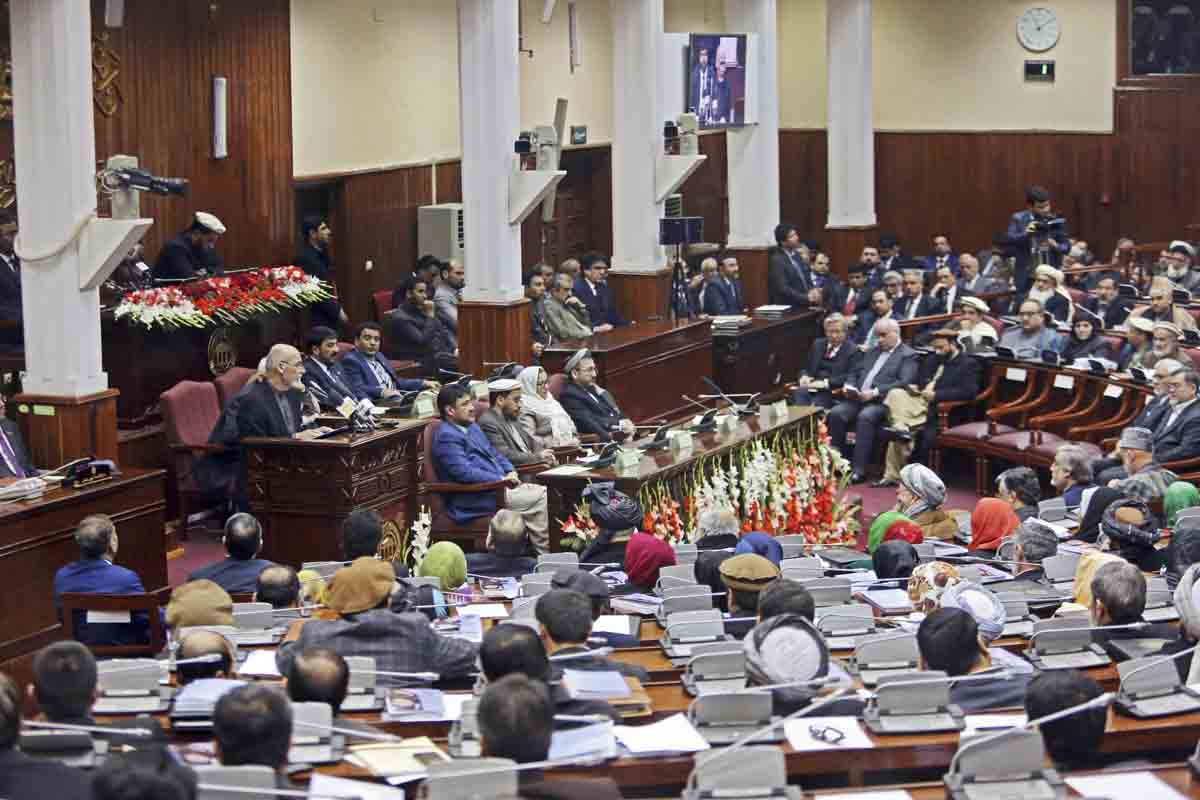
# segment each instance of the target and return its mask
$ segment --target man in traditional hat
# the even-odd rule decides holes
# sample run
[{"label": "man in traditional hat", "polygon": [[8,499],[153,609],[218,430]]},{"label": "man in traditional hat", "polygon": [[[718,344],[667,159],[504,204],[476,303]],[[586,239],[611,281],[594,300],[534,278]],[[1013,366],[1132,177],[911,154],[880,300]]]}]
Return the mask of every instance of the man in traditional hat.
[{"label": "man in traditional hat", "polygon": [[1062,272],[1046,264],[1042,264],[1037,267],[1034,274],[1034,284],[1027,294],[1026,299],[1037,300],[1042,306],[1044,311],[1048,312],[1056,321],[1065,322],[1071,317],[1072,302],[1070,297],[1062,288],[1064,276]]},{"label": "man in traditional hat", "polygon": [[1162,275],[1153,279],[1149,293],[1149,305],[1136,308],[1130,315],[1130,319],[1144,317],[1154,322],[1161,321],[1171,322],[1183,330],[1197,330],[1198,326],[1194,318],[1189,314],[1185,308],[1175,305],[1173,297],[1174,284]]},{"label": "man in traditional hat", "polygon": [[1130,314],[1126,322],[1127,328],[1126,343],[1122,346],[1117,359],[1119,367],[1124,371],[1132,367],[1143,369],[1150,369],[1154,363],[1152,339],[1154,328],[1154,322],[1147,317]]},{"label": "man in traditional hat", "polygon": [[596,384],[597,369],[589,350],[581,349],[571,356],[563,369],[570,378],[563,386],[559,401],[574,422],[580,434],[594,434],[603,442],[611,441],[615,432],[619,432],[628,437],[634,436],[635,428],[632,422],[624,416],[611,393]]},{"label": "man in traditional hat", "polygon": [[552,466],[557,463],[553,450],[539,447],[532,437],[518,421],[522,406],[522,386],[516,379],[500,378],[489,382],[490,407],[479,416],[478,425],[496,450],[516,466],[542,463]]},{"label": "man in traditional hat", "polygon": [[[476,646],[464,639],[439,636],[430,626],[428,617],[418,612],[395,613],[388,608],[396,574],[389,563],[364,556],[336,572],[329,590],[329,607],[339,615],[337,620],[302,620],[299,636],[282,643],[276,655],[276,662],[281,674],[288,675],[295,655],[313,648],[327,647],[344,656],[368,656],[375,659],[376,668],[382,672],[433,672],[445,677],[463,676],[475,670]],[[391,676],[379,675],[379,683],[386,685],[395,682]]]},{"label": "man in traditional hat", "polygon": [[722,561],[719,570],[722,581],[727,590],[727,603],[732,618],[750,618],[745,621],[726,623],[726,632],[740,639],[753,628],[756,621],[760,592],[769,584],[780,577],[780,569],[766,557],[752,553],[743,553]]},{"label": "man in traditional hat", "polygon": [[[1107,485],[1132,499],[1150,503],[1162,498],[1168,486],[1179,479],[1174,473],[1157,464],[1154,454],[1154,434],[1147,429],[1130,427],[1123,430],[1118,444],[1124,476],[1109,479]],[[1167,423],[1163,419],[1159,428]]]},{"label": "man in traditional hat", "polygon": [[1196,256],[1195,248],[1187,242],[1180,240],[1175,240],[1169,243],[1164,259],[1166,263],[1166,277],[1177,286],[1193,293],[1200,287],[1200,273],[1194,271]]},{"label": "man in traditional hat", "polygon": [[999,336],[994,326],[985,317],[991,312],[988,304],[977,296],[965,296],[959,303],[962,315],[959,321],[958,342],[963,351],[971,355],[984,352],[994,352]]},{"label": "man in traditional hat", "polygon": [[223,262],[215,251],[216,242],[227,230],[217,217],[208,212],[198,211],[189,227],[163,245],[152,272],[155,279],[186,279],[224,274]]},{"label": "man in traditional hat", "polygon": [[937,432],[937,407],[939,402],[973,401],[979,392],[981,379],[981,366],[974,357],[964,354],[958,342],[958,331],[946,327],[933,332],[930,343],[936,358],[922,360],[920,376],[914,384],[892,388],[885,398],[890,420],[888,431],[893,435],[887,446],[884,477],[876,486],[895,486],[900,476],[900,471],[912,456],[918,461],[922,461],[931,448]]},{"label": "man in traditional hat", "polygon": [[233,624],[231,597],[222,587],[207,578],[189,581],[178,586],[173,590],[166,608],[165,617],[166,624],[174,633],[183,628],[201,626],[228,626]]}]

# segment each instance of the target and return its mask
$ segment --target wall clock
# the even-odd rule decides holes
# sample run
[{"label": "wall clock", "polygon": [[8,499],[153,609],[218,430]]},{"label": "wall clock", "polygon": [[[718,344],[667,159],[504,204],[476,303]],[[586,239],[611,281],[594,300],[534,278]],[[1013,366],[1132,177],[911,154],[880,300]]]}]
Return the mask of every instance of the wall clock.
[{"label": "wall clock", "polygon": [[1027,10],[1019,16],[1017,23],[1017,34],[1019,42],[1023,47],[1032,52],[1044,52],[1054,47],[1058,42],[1061,35],[1061,26],[1058,16],[1053,10],[1043,7],[1035,7]]}]

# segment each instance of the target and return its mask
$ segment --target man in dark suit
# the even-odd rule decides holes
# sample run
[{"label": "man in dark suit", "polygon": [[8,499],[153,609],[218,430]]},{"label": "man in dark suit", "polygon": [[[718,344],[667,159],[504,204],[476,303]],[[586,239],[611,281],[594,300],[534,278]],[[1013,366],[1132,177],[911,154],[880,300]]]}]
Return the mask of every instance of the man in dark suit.
[{"label": "man in dark suit", "polygon": [[257,557],[263,546],[261,525],[256,518],[247,513],[236,513],[225,522],[223,541],[227,552],[227,557],[221,561],[203,567],[189,574],[188,581],[207,579],[212,581],[231,594],[256,591],[259,574],[266,568],[274,566],[274,562]]},{"label": "man in dark suit", "polygon": [[189,228],[164,244],[152,271],[154,279],[186,279],[224,274],[223,260],[215,253],[216,243],[226,229],[217,217],[207,212],[196,212]]},{"label": "man in dark suit", "polygon": [[860,315],[869,312],[871,303],[871,291],[867,279],[870,266],[863,261],[850,266],[847,278],[847,283],[838,304],[835,308],[846,318],[849,327],[853,327]]},{"label": "man in dark suit", "polygon": [[[599,655],[589,655],[587,644],[592,632],[593,622],[591,601],[587,596],[579,592],[563,588],[556,588],[537,597],[535,612],[544,645],[549,656],[574,656],[566,666],[571,669],[598,671],[615,671],[645,683],[649,681],[649,675],[646,669],[639,665],[612,660]],[[555,669],[556,677],[562,674],[559,670]]]},{"label": "man in dark suit", "polygon": [[858,352],[855,346],[847,340],[846,322],[842,314],[834,313],[826,316],[823,324],[825,336],[815,340],[811,348],[806,369],[799,376],[795,398],[795,403],[799,405],[813,405],[823,408],[831,408],[834,404],[832,392],[841,388],[851,369]]},{"label": "man in dark suit", "polygon": [[389,361],[380,351],[382,340],[382,326],[378,323],[370,321],[359,324],[355,336],[355,348],[341,357],[340,362],[350,388],[357,398],[368,398],[375,402],[387,401],[398,397],[404,392],[418,391],[425,388],[435,388],[436,382],[417,379],[402,379],[397,376]]},{"label": "man in dark suit", "polygon": [[732,89],[730,82],[726,80],[726,73],[727,69],[724,63],[717,63],[716,68],[716,78],[713,90],[713,108],[712,119],[717,124],[732,124],[736,122],[735,116],[736,109],[733,103]]},{"label": "man in dark suit", "polygon": [[1159,422],[1158,428],[1154,430],[1153,447],[1154,462],[1161,464],[1200,457],[1200,404],[1197,400],[1197,389],[1200,385],[1200,374],[1187,367],[1173,374],[1168,380],[1167,390],[1172,405]]},{"label": "man in dark suit", "polygon": [[589,253],[581,258],[581,276],[574,281],[573,294],[582,301],[588,310],[594,332],[601,333],[630,324],[618,311],[612,291],[606,280],[609,265],[605,257],[597,253]]},{"label": "man in dark suit", "polygon": [[923,260],[923,268],[928,272],[935,272],[942,267],[948,267],[956,277],[959,273],[959,256],[952,251],[948,238],[944,235],[936,235],[933,240],[933,252]]},{"label": "man in dark suit", "polygon": [[629,438],[635,431],[633,423],[624,416],[612,395],[596,384],[596,368],[594,360],[586,350],[579,350],[569,359],[564,369],[570,379],[564,383],[559,402],[574,422],[579,433],[596,435],[602,443],[611,441],[614,433],[619,431]]},{"label": "man in dark suit", "polygon": [[901,271],[912,266],[903,253],[901,242],[895,233],[884,233],[880,235],[878,250],[881,266],[884,272],[889,271]]},{"label": "man in dark suit", "polygon": [[88,774],[51,759],[30,757],[17,748],[21,731],[23,699],[17,685],[6,675],[0,674],[0,798],[53,798],[57,800],[88,800],[92,798],[91,778]]},{"label": "man in dark suit", "polygon": [[854,338],[861,350],[868,350],[876,346],[877,340],[875,324],[882,319],[899,319],[895,313],[892,299],[884,289],[876,289],[871,294],[871,304],[869,310],[860,315],[854,333]]},{"label": "man in dark suit", "polygon": [[499,509],[490,522],[486,541],[487,553],[467,553],[467,570],[470,575],[498,578],[522,576],[536,571],[536,559],[524,556],[527,543],[525,524],[517,512],[506,509]]},{"label": "man in dark suit", "polygon": [[312,329],[306,340],[308,353],[303,362],[304,368],[303,381],[308,390],[324,409],[335,409],[347,398],[356,403],[359,399],[354,393],[337,357],[339,352],[337,334],[332,328],[319,326]]},{"label": "man in dark suit", "polygon": [[975,256],[965,253],[960,255],[958,261],[960,273],[958,284],[965,294],[977,295],[999,291],[1004,287],[996,281],[981,274],[978,260]]},{"label": "man in dark suit", "polygon": [[1026,191],[1027,209],[1011,214],[1006,236],[1006,243],[1015,257],[1014,285],[1018,293],[1027,291],[1030,286],[1033,268],[1043,263],[1058,267],[1063,255],[1069,252],[1070,247],[1069,238],[1064,224],[1050,226],[1045,224],[1057,218],[1052,210],[1049,192],[1040,186],[1031,186]]},{"label": "man in dark suit", "polygon": [[521,384],[515,379],[502,378],[490,382],[488,386],[490,394],[490,407],[479,416],[478,425],[494,448],[515,466],[542,463],[552,466],[557,463],[553,450],[540,448],[523,426],[518,421],[521,410]]},{"label": "man in dark suit", "polygon": [[17,226],[15,222],[5,217],[0,223],[0,320],[16,321],[20,322],[22,318],[22,296],[20,262],[14,251]]},{"label": "man in dark suit", "polygon": [[813,289],[810,293],[810,304],[819,306],[827,312],[839,311],[842,307],[847,290],[845,285],[831,272],[829,255],[818,251],[813,253],[810,277],[813,284]]},{"label": "man in dark suit", "polygon": [[930,297],[937,309],[936,313],[955,313],[958,305],[962,298],[973,294],[968,290],[962,287],[960,282],[956,280],[950,268],[945,266],[937,268],[935,275],[935,283],[930,293]]},{"label": "man in dark suit", "polygon": [[6,408],[6,399],[0,394],[0,482],[8,478],[19,479],[38,475],[39,471],[33,464],[20,432],[17,423],[4,416]]},{"label": "man in dark suit", "polygon": [[804,261],[800,253],[801,243],[797,229],[791,225],[783,223],[776,226],[774,233],[776,244],[769,257],[768,268],[768,300],[771,305],[788,305],[794,308],[807,308],[810,304],[810,291],[813,287],[808,265]]},{"label": "man in dark suit", "polygon": [[1105,329],[1110,330],[1124,323],[1132,309],[1131,301],[1118,295],[1116,278],[1105,276],[1097,282],[1094,292],[1084,302],[1084,308],[1101,318]]},{"label": "man in dark suit", "polygon": [[906,270],[903,275],[903,284],[904,292],[895,308],[896,316],[901,320],[908,320],[940,313],[940,307],[937,301],[924,292],[924,275],[918,270]]},{"label": "man in dark suit", "polygon": [[710,52],[708,48],[698,48],[695,61],[692,66],[689,87],[689,102],[688,109],[704,119],[703,111],[706,104],[710,106],[713,98],[716,80],[716,72],[713,66]]},{"label": "man in dark suit", "polygon": [[883,319],[875,323],[877,346],[865,353],[846,379],[844,386],[846,397],[828,412],[827,421],[833,446],[845,449],[848,429],[853,423],[856,434],[852,463],[851,483],[861,483],[864,479],[873,453],[876,436],[887,417],[887,410],[882,401],[891,389],[915,383],[917,375],[917,363],[914,351],[900,341],[899,325],[895,320]]},{"label": "man in dark suit", "polygon": [[[61,596],[66,593],[111,594],[141,594],[145,591],[138,575],[129,569],[114,564],[119,542],[113,521],[107,515],[89,515],[81,521],[73,534],[80,551],[80,559],[64,566],[56,572],[53,582],[55,606],[61,620]],[[114,645],[143,644],[148,642],[148,620],[143,612],[135,614],[128,623],[87,623],[85,612],[75,612],[75,634],[77,640],[88,645]]]},{"label": "man in dark suit", "polygon": [[718,275],[705,287],[703,312],[712,316],[741,314],[745,308],[743,289],[738,277],[739,265],[736,256],[724,254],[719,261]]},{"label": "man in dark suit", "polygon": [[[506,484],[505,507],[521,513],[530,539],[539,552],[548,552],[548,520],[546,487],[537,484],[521,483],[512,463],[495,448],[475,421],[475,403],[468,390],[458,384],[450,384],[439,391],[437,405],[443,421],[434,434],[431,451],[434,469],[440,480],[463,484],[476,484],[502,481]],[[462,523],[497,511],[496,494],[493,490],[475,493],[450,493],[443,497],[447,512],[454,521]]]},{"label": "man in dark suit", "polygon": [[540,359],[546,345],[551,342],[551,335],[546,321],[545,310],[545,299],[548,288],[545,277],[539,270],[535,269],[529,273],[525,281],[526,288],[525,293],[530,302],[531,332],[531,351],[535,361]]},{"label": "man in dark suit", "polygon": [[[326,283],[334,283],[334,277],[330,262],[328,251],[332,238],[332,232],[326,221],[315,217],[309,217],[304,220],[301,227],[301,235],[303,243],[296,256],[294,264],[309,274]],[[336,299],[328,299],[310,306],[313,324],[337,329],[341,321],[349,322]]]},{"label": "man in dark suit", "polygon": [[396,291],[402,293],[403,300],[394,308],[386,313],[383,321],[388,330],[388,354],[395,358],[416,360],[421,363],[424,374],[436,377],[441,367],[457,373],[457,352],[446,324],[436,312],[434,301],[428,297],[428,284],[419,274],[403,278]]}]

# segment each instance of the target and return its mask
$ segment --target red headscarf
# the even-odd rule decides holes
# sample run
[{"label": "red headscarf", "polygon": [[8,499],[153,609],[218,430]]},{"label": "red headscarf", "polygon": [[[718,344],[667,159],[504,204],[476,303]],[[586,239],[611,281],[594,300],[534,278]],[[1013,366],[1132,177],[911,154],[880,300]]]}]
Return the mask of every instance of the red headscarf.
[{"label": "red headscarf", "polygon": [[624,567],[630,583],[644,587],[653,587],[657,582],[661,567],[676,565],[675,552],[668,543],[653,536],[642,532],[634,532],[626,545]]},{"label": "red headscarf", "polygon": [[984,498],[979,501],[971,517],[971,537],[969,550],[996,550],[1003,539],[1019,527],[1020,521],[1009,504],[997,498]]},{"label": "red headscarf", "polygon": [[923,532],[919,525],[907,519],[901,519],[892,523],[885,531],[883,538],[883,542],[898,540],[904,541],[914,545],[923,542]]}]

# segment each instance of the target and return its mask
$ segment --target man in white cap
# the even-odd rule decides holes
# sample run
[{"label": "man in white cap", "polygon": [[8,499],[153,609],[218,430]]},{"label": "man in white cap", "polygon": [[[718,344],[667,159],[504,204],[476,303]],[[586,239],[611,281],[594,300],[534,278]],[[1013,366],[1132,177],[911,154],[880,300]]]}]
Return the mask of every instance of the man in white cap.
[{"label": "man in white cap", "polygon": [[1027,299],[1036,300],[1042,304],[1044,310],[1049,313],[1058,321],[1065,322],[1070,318],[1072,302],[1069,296],[1061,288],[1063,281],[1063,273],[1053,267],[1043,263],[1037,267],[1034,274],[1034,285],[1027,294]]},{"label": "man in white cap", "polygon": [[1149,292],[1149,306],[1143,306],[1134,310],[1129,317],[1144,317],[1154,322],[1161,321],[1171,322],[1184,330],[1197,330],[1197,323],[1185,308],[1175,305],[1173,299],[1174,284],[1165,277],[1159,276],[1153,279]]},{"label": "man in white cap", "polygon": [[490,407],[479,416],[477,423],[493,446],[515,466],[543,463],[553,466],[557,462],[552,450],[539,447],[532,437],[518,421],[521,412],[522,396],[521,384],[516,380],[508,378],[499,378],[488,383],[490,398]]},{"label": "man in white cap", "polygon": [[596,384],[597,371],[594,359],[588,350],[580,349],[565,363],[564,370],[569,379],[564,383],[559,402],[574,422],[580,434],[594,434],[603,442],[612,441],[613,433],[618,431],[631,438],[636,430],[632,422],[625,417],[611,393]]},{"label": "man in white cap", "polygon": [[1142,368],[1143,361],[1148,360],[1153,361],[1152,337],[1154,329],[1154,322],[1143,316],[1130,315],[1127,321],[1127,341],[1122,347],[1117,359],[1119,367],[1123,370],[1127,370],[1131,367]]},{"label": "man in white cap", "polygon": [[224,268],[222,260],[214,250],[219,237],[225,233],[226,228],[217,217],[208,212],[198,211],[189,227],[174,238],[164,244],[153,269],[153,277],[158,280],[169,279],[185,279],[223,274]]},{"label": "man in white cap", "polygon": [[1200,273],[1194,271],[1196,252],[1192,245],[1182,240],[1175,240],[1169,243],[1164,259],[1166,266],[1166,277],[1177,286],[1193,293],[1200,287]]}]

